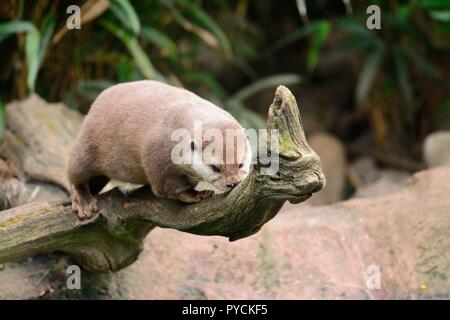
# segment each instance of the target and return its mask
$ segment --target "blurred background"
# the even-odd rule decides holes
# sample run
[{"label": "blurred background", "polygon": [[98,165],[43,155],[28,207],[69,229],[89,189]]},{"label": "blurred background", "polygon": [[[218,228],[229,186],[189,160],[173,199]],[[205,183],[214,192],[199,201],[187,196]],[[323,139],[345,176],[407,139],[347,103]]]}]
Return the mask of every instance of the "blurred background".
[{"label": "blurred background", "polygon": [[[450,2],[445,0],[329,1],[286,0],[282,1],[219,0],[199,1],[177,0],[141,1],[135,0],[37,1],[3,0],[0,9],[0,135],[5,125],[3,116],[5,104],[13,100],[22,99],[34,92],[49,102],[63,102],[70,107],[85,113],[99,92],[114,83],[145,79],[156,79],[189,89],[230,111],[245,127],[264,127],[265,116],[277,85],[284,84],[291,88],[299,103],[306,133],[320,135],[310,141],[333,170],[325,168],[330,175],[342,167],[339,177],[328,179],[340,181],[334,196],[324,202],[345,198],[374,178],[366,175],[370,168],[380,167],[400,170],[406,174],[424,168],[423,142],[429,134],[438,130],[450,129],[450,101],[449,96],[450,66]],[[381,7],[381,30],[368,30],[366,9],[371,3]],[[66,9],[75,2],[81,9],[81,30],[67,30],[66,21],[73,12],[67,14]]]},{"label": "blurred background", "polygon": [[[66,22],[70,15],[66,10],[74,1],[35,1],[5,0],[0,7],[0,135],[4,128],[4,106],[10,100],[23,99],[33,92],[50,102],[63,101],[67,106],[85,113],[99,92],[115,83],[144,79],[156,79],[189,89],[228,110],[246,127],[264,127],[264,120],[277,84],[287,85],[298,99],[307,135],[319,134],[310,141],[324,159],[326,171],[338,185],[327,202],[347,197],[366,184],[379,178],[380,172],[369,171],[378,166],[401,170],[406,173],[424,168],[423,142],[429,134],[438,130],[450,129],[450,100],[449,96],[450,66],[450,3],[442,0],[406,1],[325,1],[258,1],[240,0],[234,1],[212,0],[208,1],[162,0],[157,1],[93,0],[75,2],[81,9],[81,30],[67,30]],[[381,7],[381,30],[368,30],[366,22],[370,15],[365,12],[370,3]]]},{"label": "blurred background", "polygon": [[[117,273],[93,274],[83,270],[83,291],[67,290],[66,285],[66,266],[73,263],[66,255],[55,253],[39,255],[19,262],[0,264],[0,298],[57,298],[61,297],[165,299],[252,299],[257,298],[357,299],[437,297],[450,297],[449,229],[446,169],[430,170],[418,176],[403,192],[395,193],[415,171],[450,163],[450,0],[359,0],[202,0],[125,0],[47,1],[2,0],[0,6],[0,147],[14,128],[24,129],[16,115],[34,117],[12,110],[27,105],[29,110],[45,110],[46,103],[61,102],[84,115],[100,91],[116,83],[145,79],[155,79],[186,88],[230,111],[247,128],[262,128],[277,85],[287,85],[296,96],[309,144],[320,155],[328,186],[305,203],[294,206],[289,204],[255,236],[231,244],[224,238],[195,236],[168,229],[156,229],[147,237],[144,250],[136,263]],[[0,194],[25,194],[24,188],[33,195],[18,202],[0,200],[0,210],[31,201],[67,198],[67,193],[59,186],[31,177],[14,177],[15,158],[2,155],[0,162]],[[366,288],[365,269],[375,263],[383,270],[383,291],[371,291]],[[366,8],[374,4],[381,8],[381,30],[368,30]],[[81,29],[67,30],[68,7],[74,4],[81,8]],[[49,141],[42,148],[58,157],[64,152]],[[64,173],[51,171],[57,161],[52,157],[41,169],[65,177]],[[387,197],[342,202],[334,206],[317,207],[352,198],[371,198],[383,195]],[[52,117],[44,127],[65,132]],[[81,121],[78,113],[71,112],[72,121]],[[11,122],[10,128],[5,119],[6,104]],[[22,104],[9,103],[26,99]]]}]

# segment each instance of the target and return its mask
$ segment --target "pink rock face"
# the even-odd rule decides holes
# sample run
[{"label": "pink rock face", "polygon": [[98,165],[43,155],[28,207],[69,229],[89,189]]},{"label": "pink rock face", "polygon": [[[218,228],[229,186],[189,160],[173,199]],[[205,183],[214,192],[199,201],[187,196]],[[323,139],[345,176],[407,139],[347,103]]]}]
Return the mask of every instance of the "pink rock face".
[{"label": "pink rock face", "polygon": [[[273,220],[265,225],[257,235],[232,243],[220,237],[201,237],[170,230],[158,229],[151,232],[146,242],[146,248],[139,260],[132,266],[115,274],[120,294],[128,298],[147,299],[385,299],[450,298],[450,165],[419,173],[412,177],[405,188],[392,195],[370,199],[356,199],[324,207],[312,207],[300,204],[281,213]],[[370,269],[376,272],[368,276]],[[377,290],[378,279],[380,286]]]}]

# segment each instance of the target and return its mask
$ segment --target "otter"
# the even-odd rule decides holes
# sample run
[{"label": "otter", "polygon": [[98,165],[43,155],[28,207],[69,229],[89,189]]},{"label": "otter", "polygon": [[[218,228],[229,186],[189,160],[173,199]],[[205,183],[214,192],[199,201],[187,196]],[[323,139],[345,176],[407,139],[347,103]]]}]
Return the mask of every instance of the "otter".
[{"label": "otter", "polygon": [[[80,219],[90,219],[98,209],[95,197],[111,179],[142,185],[148,184],[156,196],[179,200],[185,203],[195,203],[217,194],[229,192],[249,174],[251,159],[251,149],[244,129],[228,112],[210,102],[187,90],[152,80],[144,80],[118,84],[104,90],[93,103],[81,126],[80,130],[70,149],[67,167],[67,175],[71,190],[72,209]],[[173,137],[174,132],[189,134],[189,138],[178,141]],[[230,129],[235,133],[234,140],[226,139]],[[229,154],[230,148],[233,154],[231,161],[223,161]],[[199,122],[201,126],[200,140],[196,137]],[[211,147],[223,141],[223,148]],[[174,156],[180,156],[183,161],[174,161]],[[211,131],[216,134],[206,134]]]}]

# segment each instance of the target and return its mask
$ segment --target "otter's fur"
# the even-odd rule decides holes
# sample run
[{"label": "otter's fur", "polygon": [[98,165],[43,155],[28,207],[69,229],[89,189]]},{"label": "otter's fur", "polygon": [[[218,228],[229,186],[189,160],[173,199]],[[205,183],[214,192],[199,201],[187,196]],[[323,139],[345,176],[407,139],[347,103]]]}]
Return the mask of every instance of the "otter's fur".
[{"label": "otter's fur", "polygon": [[[240,125],[229,113],[189,91],[151,80],[145,80],[115,85],[103,91],[94,102],[83,122],[79,133],[71,148],[67,169],[68,178],[71,185],[72,206],[81,218],[89,218],[97,209],[96,201],[93,195],[101,190],[110,178],[137,184],[149,184],[153,193],[158,196],[172,198],[188,203],[200,201],[206,194],[193,189],[202,182],[214,186],[217,192],[228,191],[248,175],[251,154],[248,143],[244,144],[244,152],[231,164],[217,165],[214,171],[205,163],[199,166],[174,164],[171,158],[171,152],[178,142],[171,139],[172,132],[177,129],[185,129],[194,135],[194,121],[201,121],[203,130],[212,128],[220,131],[225,136],[225,129],[233,129],[245,136],[244,131]],[[193,153],[203,150],[211,141],[205,140],[200,144],[191,142]],[[215,159],[208,159],[214,163]]]}]

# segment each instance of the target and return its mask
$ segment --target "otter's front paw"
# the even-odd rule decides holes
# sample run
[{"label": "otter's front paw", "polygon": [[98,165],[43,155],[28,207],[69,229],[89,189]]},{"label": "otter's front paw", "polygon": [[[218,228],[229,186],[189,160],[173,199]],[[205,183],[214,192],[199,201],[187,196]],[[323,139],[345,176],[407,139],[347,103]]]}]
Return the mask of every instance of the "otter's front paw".
[{"label": "otter's front paw", "polygon": [[191,189],[193,190],[189,190],[177,195],[177,199],[185,203],[195,203],[208,198],[212,196],[213,195],[213,191],[207,191],[209,190],[202,191],[198,191]]},{"label": "otter's front paw", "polygon": [[214,196],[214,191],[208,190],[204,190],[199,192],[198,193],[198,198],[199,196],[200,200],[202,200],[206,199],[212,196],[213,194]]},{"label": "otter's front paw", "polygon": [[72,209],[78,216],[81,220],[86,219],[91,219],[95,212],[98,212],[97,201],[94,197],[93,199],[92,199],[88,201],[83,199],[84,200],[78,200],[72,201]]}]

